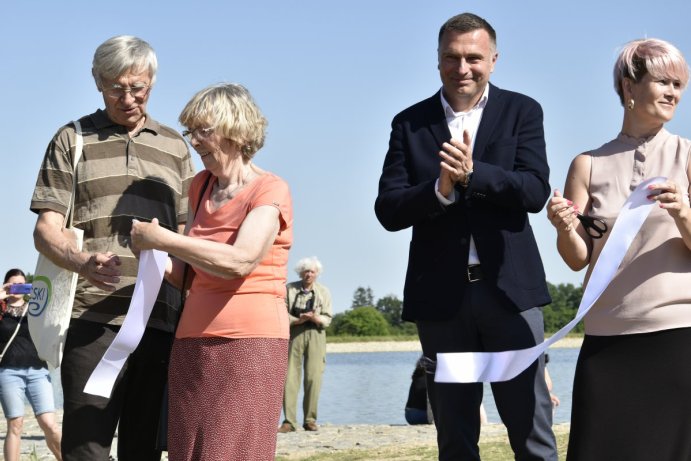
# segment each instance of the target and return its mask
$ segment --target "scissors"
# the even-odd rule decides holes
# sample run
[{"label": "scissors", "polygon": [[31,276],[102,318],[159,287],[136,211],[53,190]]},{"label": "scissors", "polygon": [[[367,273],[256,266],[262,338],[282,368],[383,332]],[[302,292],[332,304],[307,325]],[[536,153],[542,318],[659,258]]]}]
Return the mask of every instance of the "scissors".
[{"label": "scissors", "polygon": [[604,234],[608,231],[608,226],[603,220],[589,216],[583,215],[578,212],[577,217],[585,229],[587,233],[591,238],[598,239],[602,238]]}]

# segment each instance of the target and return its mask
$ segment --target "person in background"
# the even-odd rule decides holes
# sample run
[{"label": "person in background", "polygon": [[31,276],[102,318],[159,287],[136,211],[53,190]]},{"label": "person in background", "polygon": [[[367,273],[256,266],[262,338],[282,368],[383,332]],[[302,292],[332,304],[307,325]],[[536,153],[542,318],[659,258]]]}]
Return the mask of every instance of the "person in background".
[{"label": "person in background", "polygon": [[0,361],[0,401],[7,423],[7,433],[5,437],[3,452],[5,461],[20,461],[21,437],[23,429],[25,405],[24,396],[32,407],[39,426],[44,434],[47,446],[58,461],[62,460],[60,447],[61,441],[61,430],[56,420],[53,388],[49,371],[45,362],[38,357],[36,349],[30,337],[26,314],[28,305],[24,294],[10,294],[12,284],[26,284],[26,278],[23,271],[15,268],[6,272],[0,295],[0,348],[3,352]]},{"label": "person in background", "polygon": [[405,418],[409,425],[428,424],[432,424],[434,421],[427,393],[425,370],[422,360],[419,359],[416,363],[415,368],[411,377],[411,383],[405,407]]},{"label": "person in background", "polygon": [[297,409],[297,401],[304,362],[303,407],[304,420],[303,427],[306,431],[317,431],[318,402],[326,359],[326,335],[325,330],[330,324],[333,316],[330,291],[316,280],[323,270],[321,262],[315,257],[301,259],[297,264],[295,270],[299,275],[301,280],[289,283],[287,287],[286,304],[290,320],[290,336],[288,370],[283,399],[283,410],[285,419],[277,431],[281,433],[296,431]]},{"label": "person in background", "polygon": [[[567,456],[568,461],[643,460],[670,461],[691,459],[691,398],[691,368],[685,365],[691,353],[691,213],[688,198],[691,180],[691,140],[670,133],[664,127],[673,117],[689,78],[688,64],[680,51],[670,43],[659,39],[648,38],[631,41],[621,49],[614,66],[614,86],[624,111],[621,130],[614,139],[595,149],[576,156],[571,163],[563,195],[556,190],[546,209],[548,218],[557,231],[557,248],[564,261],[575,271],[587,268],[584,282],[586,286],[623,205],[634,189],[647,179],[661,176],[665,178],[648,185],[648,198],[655,204],[630,245],[616,273],[584,318],[585,334],[578,358],[574,379],[571,424]],[[600,220],[601,234],[585,226],[580,215]]]},{"label": "person in background", "polygon": [[[402,319],[415,322],[426,361],[428,391],[438,434],[439,460],[479,460],[480,406],[483,396],[483,383],[452,384],[433,381],[438,352],[491,352],[529,348],[544,341],[544,327],[541,307],[550,301],[539,251],[527,215],[541,211],[550,193],[541,105],[527,96],[495,87],[488,81],[498,59],[496,33],[488,22],[470,12],[451,17],[440,29],[438,36],[438,69],[443,87],[439,92],[396,115],[392,121],[389,148],[384,162],[374,209],[382,226],[391,232],[413,227],[404,292]],[[552,408],[544,377],[544,362],[541,357],[514,379],[490,384],[500,417],[506,426],[516,460],[557,460],[556,441],[551,427]]]},{"label": "person in background", "polygon": [[[97,89],[102,95],[105,108],[79,119],[83,133],[83,149],[75,177],[72,164],[77,138],[75,124],[69,123],[60,129],[49,144],[42,163],[31,202],[31,210],[39,214],[33,235],[36,249],[59,266],[79,274],[72,315],[60,368],[64,401],[62,450],[65,461],[87,461],[108,460],[117,427],[117,456],[119,460],[155,461],[162,457],[155,445],[163,390],[166,380],[167,364],[180,301],[180,293],[165,282],[161,288],[139,345],[127,360],[109,398],[87,394],[83,390],[90,375],[118,333],[128,311],[137,275],[137,261],[128,243],[132,219],[149,220],[157,216],[161,225],[172,231],[182,230],[187,214],[187,190],[194,173],[189,150],[180,134],[154,120],[147,111],[147,104],[156,80],[157,58],[150,44],[136,37],[123,35],[108,39],[98,47],[94,55],[92,72]],[[64,218],[70,204],[72,187],[76,180],[73,225],[85,231],[82,251],[76,247],[72,235],[63,228]]]},{"label": "person in background", "polygon": [[545,354],[545,379],[548,390],[550,394],[550,399],[552,403],[553,410],[560,405],[560,401],[557,395],[553,393],[553,382],[546,364],[550,363],[549,362],[549,354]]},{"label": "person in background", "polygon": [[[408,423],[412,425],[419,424],[430,424],[434,423],[433,415],[427,392],[426,375],[426,370],[424,365],[424,361],[421,357],[417,362],[411,378],[411,382],[405,408],[405,418]],[[480,406],[480,421],[484,426],[488,421],[486,411],[482,403]]]},{"label": "person in background", "polygon": [[279,419],[288,357],[289,323],[285,304],[288,254],[292,243],[293,215],[288,185],[279,177],[258,167],[252,160],[264,144],[267,121],[245,87],[230,83],[210,86],[196,93],[182,111],[178,121],[188,129],[184,133],[206,168],[194,178],[190,190],[190,215],[184,236],[161,227],[157,221],[134,223],[131,235],[136,249],[160,249],[173,256],[166,270],[166,279],[181,287],[186,264],[192,279],[170,359],[168,448],[170,461],[223,460],[274,460],[277,436],[276,423]]}]

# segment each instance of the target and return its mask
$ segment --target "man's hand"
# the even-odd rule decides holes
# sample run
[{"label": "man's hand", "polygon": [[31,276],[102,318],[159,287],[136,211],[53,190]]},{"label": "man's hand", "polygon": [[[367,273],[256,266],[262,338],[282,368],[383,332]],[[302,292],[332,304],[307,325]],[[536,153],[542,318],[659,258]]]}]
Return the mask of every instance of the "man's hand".
[{"label": "man's hand", "polygon": [[471,143],[469,132],[464,130],[462,142],[452,137],[449,142],[442,145],[442,150],[438,153],[441,159],[440,166],[439,191],[444,197],[448,197],[452,192],[455,184],[466,184],[468,173],[473,170],[473,165]]},{"label": "man's hand", "polygon": [[94,253],[90,255],[88,260],[80,267],[79,274],[86,279],[93,285],[103,290],[112,292],[116,290],[116,285],[120,280],[120,271],[119,267],[121,264],[120,258],[109,251],[108,253]]},{"label": "man's hand", "polygon": [[300,314],[299,320],[296,324],[302,324],[307,322],[311,322],[316,324],[317,325],[321,325],[321,322],[319,318],[313,311],[308,311],[310,312],[305,312]]}]

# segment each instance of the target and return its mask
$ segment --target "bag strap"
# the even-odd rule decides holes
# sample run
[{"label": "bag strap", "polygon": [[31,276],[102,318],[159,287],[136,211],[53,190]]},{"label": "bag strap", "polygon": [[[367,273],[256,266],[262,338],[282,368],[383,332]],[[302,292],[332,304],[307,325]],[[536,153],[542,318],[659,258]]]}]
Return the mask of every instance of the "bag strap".
[{"label": "bag strap", "polygon": [[21,326],[21,323],[26,314],[28,310],[28,304],[26,304],[25,307],[22,312],[21,316],[19,317],[17,326],[13,334],[8,341],[0,354],[0,360],[1,362],[6,352],[13,341],[17,335]]},{"label": "bag strap", "polygon": [[[181,296],[181,302],[178,316],[177,318],[175,330],[177,330],[182,314],[186,298],[186,286],[187,278],[189,274],[189,264],[185,262],[184,265],[183,275],[181,289],[180,288]],[[194,210],[193,219],[196,215],[212,177],[212,174],[209,172],[202,188],[198,199],[197,204]]]},{"label": "bag strap", "polygon": [[75,129],[76,135],[75,150],[72,164],[73,170],[72,192],[70,201],[64,220],[64,227],[68,228],[72,226],[72,221],[75,201],[76,199],[77,175],[77,165],[81,157],[83,149],[83,137],[81,123],[77,120],[73,121]]}]

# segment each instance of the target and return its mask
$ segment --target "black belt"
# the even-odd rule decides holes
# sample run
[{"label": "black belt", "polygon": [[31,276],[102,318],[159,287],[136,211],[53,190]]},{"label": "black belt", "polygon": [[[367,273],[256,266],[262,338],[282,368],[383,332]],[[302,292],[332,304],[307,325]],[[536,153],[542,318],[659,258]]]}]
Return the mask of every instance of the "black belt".
[{"label": "black belt", "polygon": [[483,279],[483,274],[480,263],[473,265],[467,265],[467,277],[469,282],[474,282],[479,281]]}]

